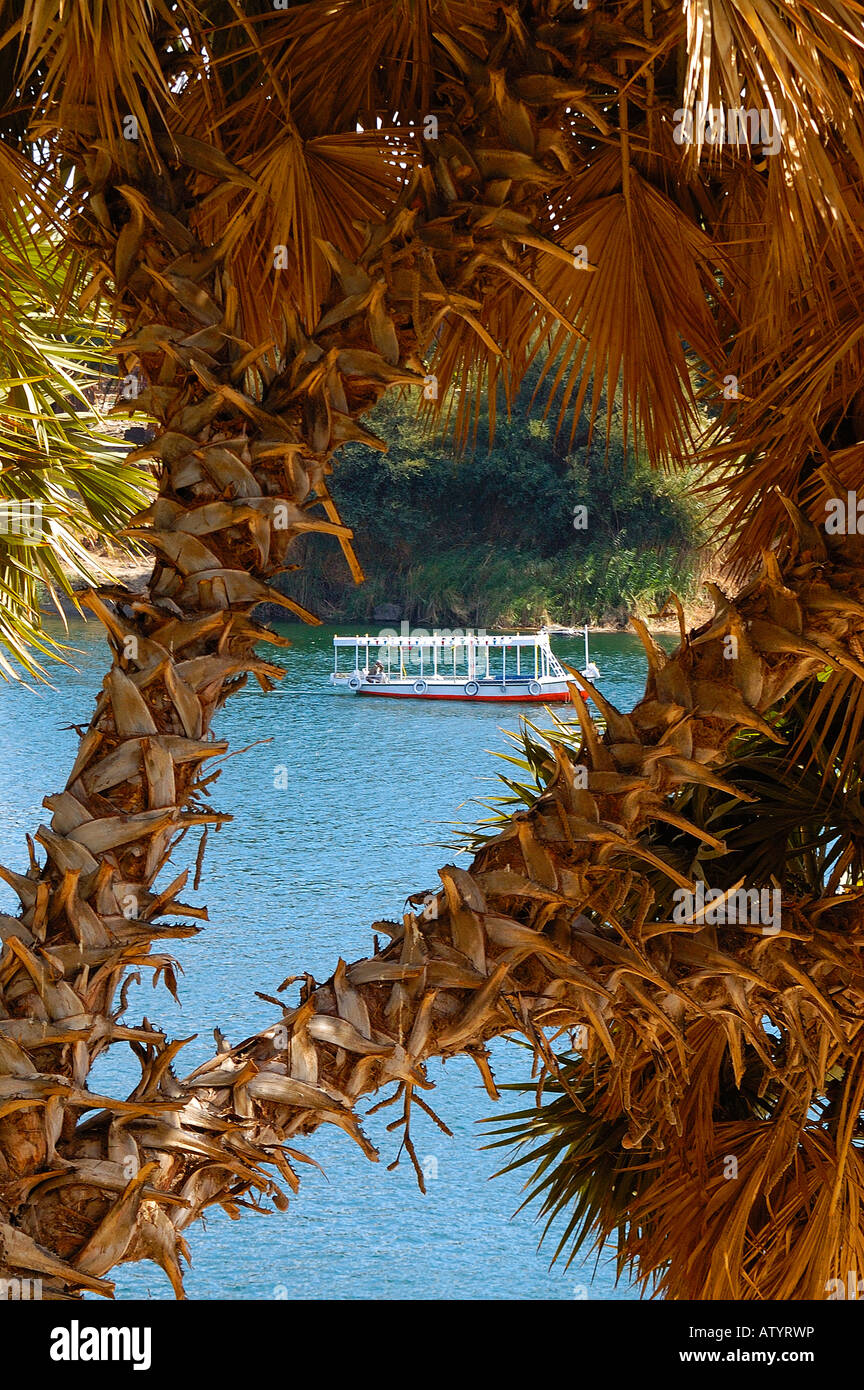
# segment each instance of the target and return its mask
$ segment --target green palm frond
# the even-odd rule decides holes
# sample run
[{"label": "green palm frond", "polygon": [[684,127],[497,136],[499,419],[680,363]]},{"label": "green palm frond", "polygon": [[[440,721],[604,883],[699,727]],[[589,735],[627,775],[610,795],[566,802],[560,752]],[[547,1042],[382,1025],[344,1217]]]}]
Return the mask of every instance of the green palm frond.
[{"label": "green palm frond", "polygon": [[[563,1221],[552,1257],[552,1264],[565,1252],[568,1266],[589,1240],[597,1250],[618,1227],[623,1235],[628,1211],[639,1185],[639,1169],[644,1166],[644,1156],[622,1152],[621,1143],[627,1132],[626,1121],[618,1117],[608,1118],[591,1106],[596,1097],[596,1078],[574,1052],[567,1052],[556,1059],[556,1074],[541,1080],[509,1084],[501,1088],[538,1099],[538,1104],[494,1117],[488,1122],[495,1137],[485,1148],[507,1148],[513,1155],[500,1174],[530,1170],[525,1184],[526,1196],[520,1208],[539,1203],[539,1217],[544,1223],[541,1246],[556,1223]],[[619,1276],[624,1270],[624,1261],[619,1257]]]},{"label": "green palm frond", "polygon": [[62,646],[45,632],[41,609],[46,595],[60,612],[61,593],[75,601],[75,584],[105,578],[105,571],[88,547],[98,541],[113,541],[132,513],[147,503],[151,481],[146,469],[125,463],[126,446],[104,432],[105,420],[91,396],[111,367],[110,330],[105,323],[83,313],[69,312],[59,323],[56,314],[65,276],[51,239],[28,224],[22,210],[14,239],[5,223],[0,249],[0,673],[14,679],[22,672],[43,679],[46,672],[35,653],[61,658]]}]

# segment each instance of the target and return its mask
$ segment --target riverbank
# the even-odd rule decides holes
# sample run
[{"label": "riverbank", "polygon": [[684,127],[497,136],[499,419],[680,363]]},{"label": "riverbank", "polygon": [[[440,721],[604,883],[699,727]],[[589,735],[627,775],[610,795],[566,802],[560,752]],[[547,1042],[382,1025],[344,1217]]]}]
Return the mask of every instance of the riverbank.
[{"label": "riverbank", "polygon": [[[132,590],[143,590],[152,571],[152,562],[148,556],[130,556],[118,553],[114,555],[94,555],[94,564],[105,572],[102,584],[118,583]],[[397,604],[384,604],[365,616],[327,612],[319,613],[325,622],[355,626],[364,623],[381,627],[398,626],[403,619],[402,607]],[[556,629],[571,627],[577,624],[558,624],[548,612],[540,611],[535,623],[491,623],[477,617],[470,623],[462,622],[463,626],[485,626],[502,630],[533,630],[545,624],[554,635]],[[703,598],[697,594],[693,597],[682,599],[682,605],[688,631],[701,625],[713,616],[713,607],[705,594]],[[677,635],[679,630],[677,617],[673,610],[659,617],[649,612],[644,605],[637,605],[635,611],[651,633]],[[623,613],[588,622],[589,634],[612,634],[629,630],[628,614]],[[258,610],[263,621],[293,621],[285,609],[269,604]],[[449,615],[450,621],[437,621],[405,618],[414,626],[428,626],[451,627],[460,625],[460,620]],[[73,602],[64,596],[60,602],[67,617],[81,617]],[[54,606],[48,602],[43,606],[46,614],[55,614]],[[709,577],[716,579],[720,577],[712,571]]]},{"label": "riverbank", "polygon": [[[539,364],[510,412],[499,411],[492,448],[488,446],[488,405],[482,404],[478,439],[467,453],[428,432],[428,422],[417,417],[415,400],[388,393],[371,414],[368,422],[388,445],[384,453],[347,443],[329,485],[343,521],[353,529],[355,554],[367,578],[357,587],[342,552],[331,536],[309,534],[296,538],[291,551],[293,570],[275,578],[274,587],[328,624],[380,628],[527,630],[589,626],[595,633],[625,632],[634,613],[654,632],[678,634],[678,615],[667,608],[655,617],[671,591],[680,597],[688,627],[697,627],[712,614],[702,583],[706,576],[724,584],[708,542],[709,528],[693,475],[656,472],[626,444],[617,406],[608,438],[594,437],[589,419],[580,420],[572,439],[558,436],[551,420],[531,416],[532,391],[539,385]],[[143,585],[149,562],[118,557],[110,561],[115,577],[134,588]],[[286,609],[270,603],[257,611],[265,621],[286,621]]]}]

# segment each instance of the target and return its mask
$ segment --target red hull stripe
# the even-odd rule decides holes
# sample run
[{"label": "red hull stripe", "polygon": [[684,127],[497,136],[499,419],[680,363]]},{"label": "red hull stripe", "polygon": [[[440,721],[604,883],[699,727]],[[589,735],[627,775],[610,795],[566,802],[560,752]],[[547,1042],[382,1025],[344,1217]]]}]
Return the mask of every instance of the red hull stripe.
[{"label": "red hull stripe", "polygon": [[498,695],[434,694],[427,693],[420,695],[410,692],[403,692],[367,689],[355,692],[361,696],[365,696],[435,700],[463,700],[469,702],[492,702],[496,703],[515,702],[532,702],[539,703],[570,702],[570,694],[553,693],[534,696],[529,694],[525,695],[505,696]]}]

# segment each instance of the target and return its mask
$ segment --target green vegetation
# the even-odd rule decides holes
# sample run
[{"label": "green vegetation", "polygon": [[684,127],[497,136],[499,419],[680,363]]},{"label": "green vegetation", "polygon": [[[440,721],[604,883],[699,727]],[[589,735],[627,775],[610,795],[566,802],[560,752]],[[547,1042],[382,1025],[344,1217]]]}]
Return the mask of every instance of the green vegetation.
[{"label": "green vegetation", "polygon": [[59,316],[65,273],[56,239],[28,219],[25,203],[15,201],[0,237],[0,679],[47,678],[40,655],[62,660],[62,646],[44,631],[44,610],[62,612],[61,598],[76,604],[75,588],[109,578],[93,549],[108,543],[119,549],[135,550],[117,534],[152,494],[152,478],[147,468],[126,462],[127,448],[106,432],[102,414],[90,399],[101,375],[116,367],[106,345],[111,333],[106,316],[71,305]]},{"label": "green vegetation", "polygon": [[[587,423],[569,440],[555,437],[554,421],[543,419],[539,405],[528,415],[537,372],[524,385],[510,419],[499,413],[492,450],[486,446],[486,420],[481,420],[481,439],[470,457],[454,458],[452,448],[430,437],[413,395],[385,397],[372,416],[374,429],[389,445],[388,453],[375,453],[363,446],[347,445],[334,472],[332,491],[344,520],[352,526],[368,582],[354,587],[341,556],[326,539],[309,539],[315,562],[285,586],[289,593],[322,614],[358,622],[372,617],[379,604],[393,603],[409,621],[532,625],[544,620],[565,623],[624,620],[632,608],[652,609],[673,589],[684,597],[692,592],[704,539],[700,511],[682,479],[658,473],[624,447],[620,416],[616,417],[608,454],[603,440],[590,441]],[[587,507],[587,519],[574,514],[576,507]]]}]

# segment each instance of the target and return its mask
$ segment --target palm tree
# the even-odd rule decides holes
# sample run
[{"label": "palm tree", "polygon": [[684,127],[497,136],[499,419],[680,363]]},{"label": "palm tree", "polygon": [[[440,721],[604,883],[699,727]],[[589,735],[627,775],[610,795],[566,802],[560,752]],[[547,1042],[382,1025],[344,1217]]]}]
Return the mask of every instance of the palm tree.
[{"label": "palm tree", "polygon": [[[353,1112],[357,1098],[392,1082],[409,1156],[411,1105],[427,1106],[427,1059],[467,1051],[496,1094],[484,1045],[502,1031],[526,1034],[555,1098],[512,1123],[533,1148],[548,1212],[567,1211],[571,1235],[619,1238],[620,1259],[673,1297],[813,1297],[860,1260],[861,997],[857,794],[862,704],[864,585],[856,537],[824,534],[825,500],[856,488],[862,416],[862,42],[857,6],[837,0],[751,7],[735,0],[577,8],[563,0],[319,0],[251,14],[235,3],[60,7],[59,0],[4,0],[2,142],[63,188],[72,278],[85,303],[102,296],[125,327],[117,357],[143,386],[135,404],[154,419],[159,492],[130,533],[157,554],[147,594],[92,593],[114,657],[64,791],[52,797],[26,872],[2,871],[21,899],[20,917],[0,920],[5,946],[0,974],[0,1263],[15,1275],[42,1274],[47,1291],[110,1290],[109,1272],[120,1260],[156,1259],[180,1294],[185,1229],[209,1204],[286,1198],[272,1172],[296,1190],[296,1137],[333,1122],[374,1156]],[[264,598],[294,608],[272,585],[295,537],[311,529],[332,533],[361,577],[326,482],[346,439],[381,446],[359,421],[388,388],[414,387],[443,402],[466,376],[508,399],[541,348],[549,346],[551,398],[562,425],[620,393],[629,427],[659,467],[701,461],[728,514],[740,585],[668,659],[641,628],[650,671],[644,699],[623,714],[597,694],[602,729],[575,695],[578,724],[524,739],[528,779],[476,837],[470,870],[442,867],[436,913],[375,925],[391,944],[318,985],[310,976],[278,1022],[179,1080],[171,1069],[179,1046],[151,1027],[122,1024],[124,971],[133,963],[170,978],[170,957],[152,948],[205,914],[179,901],[188,873],[156,887],[178,835],[221,821],[206,799],[214,715],[251,672],[266,690],[281,672],[256,647],[280,641],[252,616]],[[675,897],[702,884],[783,894],[772,929],[676,918]],[[93,1058],[119,1040],[135,1048],[143,1076],[128,1100],[93,1095],[85,1084]],[[697,103],[756,117],[736,144],[683,117]],[[710,454],[700,454],[693,421],[699,394],[717,413]],[[477,402],[465,391],[449,422],[458,444],[470,438]],[[548,1030],[577,1029],[571,1050],[556,1059]]]},{"label": "palm tree", "polygon": [[0,674],[11,680],[25,673],[44,680],[47,672],[35,652],[63,660],[61,644],[47,634],[39,610],[44,594],[63,618],[62,596],[77,607],[75,583],[91,584],[109,576],[92,551],[94,542],[116,543],[116,534],[153,493],[147,470],[125,461],[125,449],[102,429],[108,428],[91,399],[111,365],[104,344],[110,326],[87,312],[69,310],[58,325],[57,304],[62,299],[63,279],[56,237],[34,223],[26,215],[19,175],[17,194],[5,210],[4,242],[0,248],[0,394],[0,574]]}]

